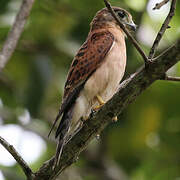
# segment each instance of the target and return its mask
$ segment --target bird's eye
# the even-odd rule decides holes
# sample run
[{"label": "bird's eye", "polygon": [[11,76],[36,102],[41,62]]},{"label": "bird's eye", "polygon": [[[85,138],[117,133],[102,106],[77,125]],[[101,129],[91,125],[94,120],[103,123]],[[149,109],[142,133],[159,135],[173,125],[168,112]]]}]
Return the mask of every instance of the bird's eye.
[{"label": "bird's eye", "polygon": [[117,13],[120,18],[124,18],[125,16],[125,12],[121,11],[117,11],[119,12]]}]

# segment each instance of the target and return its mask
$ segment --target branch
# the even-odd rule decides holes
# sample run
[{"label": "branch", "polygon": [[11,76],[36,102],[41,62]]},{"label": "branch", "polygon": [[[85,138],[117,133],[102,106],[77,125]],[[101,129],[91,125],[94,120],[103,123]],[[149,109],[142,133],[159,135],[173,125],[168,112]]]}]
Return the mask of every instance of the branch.
[{"label": "branch", "polygon": [[180,60],[180,38],[176,44],[166,51],[160,58],[153,61],[147,68],[143,67],[138,71],[132,75],[126,80],[122,82],[119,91],[114,95],[112,99],[105,104],[96,114],[85,122],[81,130],[74,136],[72,138],[64,147],[60,161],[60,163],[54,171],[52,168],[54,157],[42,165],[42,166],[35,174],[35,178],[32,180],[51,180],[56,178],[62,171],[73,163],[76,162],[79,155],[87,146],[92,139],[103,130],[106,126],[112,122],[112,118],[117,115],[121,114],[124,109],[131,103],[134,102],[137,97],[148,87],[155,81],[161,79],[169,68],[170,68]]},{"label": "branch", "polygon": [[164,51],[154,58],[153,57],[153,61],[157,59],[161,58],[162,55],[163,57],[165,53],[166,55],[167,50],[168,52],[170,48],[171,49],[173,46],[174,45],[171,46],[164,50]]},{"label": "branch", "polygon": [[33,172],[32,171],[27,164],[15,149],[12,145],[11,145],[4,139],[0,136],[0,144],[11,154],[20,166],[27,177],[28,179],[32,177],[33,176]]},{"label": "branch", "polygon": [[145,65],[149,63],[149,61],[146,55],[143,50],[142,50],[140,46],[136,40],[134,38],[125,27],[122,22],[121,22],[112,8],[110,4],[107,0],[104,0],[104,2],[107,8],[115,19],[120,27],[121,27],[127,36],[135,47],[142,57],[145,63]]},{"label": "branch", "polygon": [[7,38],[3,45],[2,49],[0,53],[0,71],[2,71],[2,70],[5,66],[12,55],[17,45],[17,43],[22,33],[26,22],[33,4],[34,2],[34,0],[23,0],[22,4],[21,5],[20,9],[16,17],[13,25],[11,29],[8,34]]},{"label": "branch", "polygon": [[171,20],[175,13],[176,1],[177,0],[172,0],[171,7],[167,17],[166,18],[159,31],[155,39],[152,47],[149,54],[148,58],[151,59],[153,58],[155,53],[160,41],[162,38],[162,37],[166,30],[169,26],[169,24]]},{"label": "branch", "polygon": [[154,10],[159,9],[171,0],[163,0],[162,2],[158,3],[156,3],[154,8],[152,9]]},{"label": "branch", "polygon": [[[164,80],[173,81],[180,81],[180,77],[175,77],[169,76],[165,76]],[[162,80],[163,80],[163,79],[162,78]]]}]

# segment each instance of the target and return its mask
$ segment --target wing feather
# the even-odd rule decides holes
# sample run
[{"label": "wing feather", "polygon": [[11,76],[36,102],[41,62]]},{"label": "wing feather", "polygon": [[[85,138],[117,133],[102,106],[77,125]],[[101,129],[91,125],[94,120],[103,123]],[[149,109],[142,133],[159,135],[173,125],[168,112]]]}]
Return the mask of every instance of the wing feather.
[{"label": "wing feather", "polygon": [[75,57],[71,65],[65,85],[64,92],[64,100],[71,93],[73,89],[79,86],[79,84],[83,84],[94,71],[100,66],[104,59],[106,55],[109,51],[114,41],[114,36],[108,31],[100,31],[102,32],[93,33],[82,46]]}]

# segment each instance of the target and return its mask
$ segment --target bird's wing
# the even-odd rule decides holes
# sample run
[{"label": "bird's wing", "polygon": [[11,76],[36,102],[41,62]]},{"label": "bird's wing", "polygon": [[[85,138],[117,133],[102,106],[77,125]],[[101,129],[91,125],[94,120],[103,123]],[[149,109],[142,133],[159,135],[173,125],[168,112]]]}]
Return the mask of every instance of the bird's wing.
[{"label": "bird's wing", "polygon": [[[68,112],[67,111],[75,101],[80,92],[88,78],[91,76],[102,63],[105,57],[110,50],[112,46],[114,41],[114,37],[113,34],[108,31],[104,30],[105,31],[96,32],[89,35],[86,41],[81,47],[75,57],[72,63],[68,74],[66,84],[65,82],[63,101],[61,107],[52,127],[51,131],[52,130],[57,121],[63,113],[64,111]],[[60,123],[58,129],[56,133],[56,137],[59,135],[64,118]]]},{"label": "bird's wing", "polygon": [[92,34],[82,46],[72,62],[65,85],[64,94],[64,100],[71,93],[73,89],[74,89],[87,80],[92,73],[100,66],[104,59],[104,58],[111,48],[112,45],[114,40],[114,36],[108,31],[101,31],[103,32],[99,32]]}]

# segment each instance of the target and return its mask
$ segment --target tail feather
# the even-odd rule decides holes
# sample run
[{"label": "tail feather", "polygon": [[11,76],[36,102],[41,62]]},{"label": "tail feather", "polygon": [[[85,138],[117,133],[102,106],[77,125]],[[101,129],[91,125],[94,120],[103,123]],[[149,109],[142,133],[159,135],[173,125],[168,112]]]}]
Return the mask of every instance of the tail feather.
[{"label": "tail feather", "polygon": [[63,98],[63,101],[60,108],[57,116],[52,126],[48,135],[48,137],[49,137],[56,124],[58,120],[61,116],[63,113],[67,111],[67,109],[71,109],[73,105],[74,104],[76,99],[84,85],[85,81],[81,83],[77,86],[77,87],[73,89],[71,93],[65,98]]},{"label": "tail feather", "polygon": [[54,160],[53,169],[59,164],[60,156],[61,158],[62,151],[64,144],[65,140],[64,142],[64,139],[60,139],[60,138],[59,136],[58,146],[57,144],[56,152]]},{"label": "tail feather", "polygon": [[48,134],[48,138],[49,137],[56,124],[58,120],[61,116],[62,115],[62,111],[59,111],[58,115],[57,115],[55,120]]},{"label": "tail feather", "polygon": [[72,118],[73,110],[73,106],[74,108],[73,104],[68,110],[64,112],[63,116],[56,132],[55,138],[59,137],[58,145],[57,146],[55,158],[54,163],[54,167],[56,167],[59,163],[60,158],[62,153],[63,148],[66,138],[67,134],[69,130]]}]

